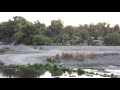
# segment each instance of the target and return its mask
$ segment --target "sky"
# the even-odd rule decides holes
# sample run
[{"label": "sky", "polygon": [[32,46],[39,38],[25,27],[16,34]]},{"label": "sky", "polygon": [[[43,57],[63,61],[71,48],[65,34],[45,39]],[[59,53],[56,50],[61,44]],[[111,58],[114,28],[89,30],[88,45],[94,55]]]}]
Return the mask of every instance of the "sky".
[{"label": "sky", "polygon": [[0,22],[8,21],[8,20],[13,18],[11,17],[17,16],[21,16],[28,20],[28,21],[33,22],[37,20],[41,22],[42,24],[43,22],[46,26],[50,25],[51,21],[51,20],[55,20],[60,19],[63,21],[64,26],[70,25],[75,26],[79,26],[81,24],[88,24],[92,23],[95,24],[99,22],[105,22],[111,24],[111,26],[116,25],[114,24],[119,24],[120,26],[120,12],[0,12]]}]

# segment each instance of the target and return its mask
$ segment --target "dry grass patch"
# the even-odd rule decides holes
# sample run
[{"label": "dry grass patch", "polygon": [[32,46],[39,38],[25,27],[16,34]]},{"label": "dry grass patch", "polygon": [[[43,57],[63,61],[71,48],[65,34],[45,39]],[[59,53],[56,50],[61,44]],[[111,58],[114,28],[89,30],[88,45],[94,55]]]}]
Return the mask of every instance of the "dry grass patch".
[{"label": "dry grass patch", "polygon": [[86,58],[91,58],[92,59],[96,57],[96,53],[90,52],[92,53],[79,52],[73,52],[69,53],[62,53],[62,57],[61,55],[62,59],[71,60],[84,60]]},{"label": "dry grass patch", "polygon": [[0,53],[4,53],[6,51],[11,49],[8,47],[4,47],[6,48],[0,48]]}]

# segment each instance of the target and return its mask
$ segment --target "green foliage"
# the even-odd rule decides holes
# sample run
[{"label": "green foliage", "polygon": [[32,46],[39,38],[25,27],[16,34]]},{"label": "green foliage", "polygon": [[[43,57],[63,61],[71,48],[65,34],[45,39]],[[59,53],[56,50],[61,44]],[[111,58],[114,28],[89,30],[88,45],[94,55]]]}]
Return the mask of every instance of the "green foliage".
[{"label": "green foliage", "polygon": [[80,34],[81,36],[84,40],[87,39],[88,39],[89,35],[89,33],[87,29],[83,29],[85,30],[80,30]]},{"label": "green foliage", "polygon": [[[58,65],[54,64],[48,64],[50,63],[44,64],[38,64],[40,63],[35,64],[21,65],[13,65],[15,64],[6,65],[2,62],[0,62],[0,72],[1,72],[6,76],[11,78],[11,77],[26,78],[34,78],[39,77],[39,76],[44,74],[46,71],[50,71],[53,77],[54,76],[59,76],[66,72],[67,71],[70,75],[74,70],[71,69],[66,67],[58,67]],[[79,69],[76,71],[74,72],[78,72],[79,76],[80,75],[85,73],[83,70]]]},{"label": "green foliage", "polygon": [[73,33],[74,35],[74,27],[72,26],[67,26],[63,28],[63,32],[69,35],[69,36],[71,40]]},{"label": "green foliage", "polygon": [[25,34],[19,31],[20,32],[16,32],[14,35],[15,44],[16,43],[22,43],[24,40]]},{"label": "green foliage", "polygon": [[58,19],[59,20],[53,20],[51,21],[51,25],[48,27],[50,31],[51,36],[59,35],[62,30],[63,26],[63,25],[62,21]]},{"label": "green foliage", "polygon": [[48,37],[41,35],[34,35],[33,41],[32,41],[34,45],[50,45],[52,43],[51,39],[48,38]]},{"label": "green foliage", "polygon": [[[18,44],[22,44],[35,45],[81,45],[79,44],[84,45],[85,42],[87,46],[88,45],[94,45],[90,37],[94,37],[95,40],[98,40],[99,36],[100,37],[105,40],[105,43],[102,45],[106,44],[107,45],[119,45],[119,35],[116,37],[110,34],[116,33],[120,34],[120,28],[118,24],[117,24],[112,27],[110,27],[110,25],[104,22],[100,22],[96,24],[86,24],[77,26],[67,25],[69,26],[64,26],[62,21],[58,19],[59,20],[52,20],[50,25],[47,28],[46,25],[44,23],[40,23],[38,20],[33,23],[28,21],[24,18],[19,16],[14,16],[12,20],[9,20],[5,22],[1,22],[0,25],[0,42],[4,42],[6,44],[13,43]],[[113,40],[111,41],[110,37],[114,37],[115,41]],[[108,37],[110,40],[108,40],[107,41]],[[113,41],[114,41],[113,43],[111,42]],[[73,41],[71,41],[72,39]],[[72,44],[70,43],[72,42]]]},{"label": "green foliage", "polygon": [[80,75],[85,74],[85,71],[79,68],[77,71],[79,76]]},{"label": "green foliage", "polygon": [[6,64],[0,61],[0,66],[4,66]]},{"label": "green foliage", "polygon": [[51,58],[47,58],[46,62],[47,61],[51,63],[55,63],[55,60]]},{"label": "green foliage", "polygon": [[69,34],[64,34],[62,35],[64,39],[65,40],[70,40],[70,38]]},{"label": "green foliage", "polygon": [[120,45],[120,34],[116,33],[112,33],[114,34],[107,35],[104,39],[104,44],[106,45],[110,45],[115,46]]}]

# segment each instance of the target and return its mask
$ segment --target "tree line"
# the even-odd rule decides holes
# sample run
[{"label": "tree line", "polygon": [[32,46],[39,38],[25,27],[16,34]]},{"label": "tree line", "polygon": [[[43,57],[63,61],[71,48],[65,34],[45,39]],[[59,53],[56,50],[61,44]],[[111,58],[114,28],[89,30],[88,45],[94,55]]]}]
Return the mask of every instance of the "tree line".
[{"label": "tree line", "polygon": [[112,27],[110,27],[110,24],[103,22],[102,23],[100,22],[96,24],[86,24],[77,26],[67,25],[69,26],[64,26],[62,21],[58,19],[59,20],[52,20],[50,25],[48,26],[47,27],[44,23],[40,23],[38,20],[33,23],[20,16],[16,16],[12,18],[5,22],[1,22],[0,25],[0,42],[2,42],[6,44],[14,43],[15,45],[18,44],[35,45],[91,45],[98,46],[105,45],[109,45],[113,46],[120,45],[120,28],[118,24],[117,24]]}]

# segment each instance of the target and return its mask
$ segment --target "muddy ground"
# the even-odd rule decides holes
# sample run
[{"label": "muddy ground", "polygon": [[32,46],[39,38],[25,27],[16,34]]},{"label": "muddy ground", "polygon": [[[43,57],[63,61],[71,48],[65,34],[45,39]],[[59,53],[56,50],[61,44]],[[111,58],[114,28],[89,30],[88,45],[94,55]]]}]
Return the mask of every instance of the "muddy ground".
[{"label": "muddy ground", "polygon": [[3,53],[0,53],[0,60],[2,61],[6,64],[26,64],[31,63],[29,64],[40,63],[47,63],[46,58],[51,56],[55,56],[56,54],[60,54],[60,55],[64,52],[73,52],[77,51],[82,52],[88,52],[86,53],[93,52],[102,54],[105,53],[119,53],[115,55],[98,56],[97,58],[90,60],[92,59],[85,59],[84,61],[80,61],[70,60],[69,61],[63,60],[59,63],[64,63],[64,65],[71,67],[78,67],[89,68],[106,69],[120,69],[120,46],[33,46],[19,45],[13,46],[15,45],[0,45],[0,48],[9,48],[8,50]]}]

